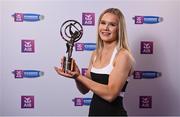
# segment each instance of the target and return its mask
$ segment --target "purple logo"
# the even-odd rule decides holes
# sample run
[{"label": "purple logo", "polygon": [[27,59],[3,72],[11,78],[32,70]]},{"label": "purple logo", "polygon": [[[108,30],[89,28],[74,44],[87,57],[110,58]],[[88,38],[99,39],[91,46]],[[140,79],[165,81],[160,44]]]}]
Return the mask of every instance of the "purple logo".
[{"label": "purple logo", "polygon": [[139,108],[152,108],[152,96],[140,96],[139,99]]},{"label": "purple logo", "polygon": [[140,71],[134,71],[134,79],[142,79],[142,72]]},{"label": "purple logo", "polygon": [[15,70],[11,72],[13,73],[15,78],[20,78],[18,79],[27,78],[36,78],[40,77],[44,75],[44,72],[43,71],[35,70]]},{"label": "purple logo", "polygon": [[15,78],[23,78],[24,74],[23,75],[23,70],[15,70],[13,71]]},{"label": "purple logo", "polygon": [[72,101],[74,102],[74,106],[89,106],[91,102],[92,98],[74,98]]},{"label": "purple logo", "polygon": [[21,108],[34,108],[34,96],[21,96]]},{"label": "purple logo", "polygon": [[76,43],[75,46],[75,50],[78,51],[83,51],[84,49],[84,44],[82,43]]},{"label": "purple logo", "polygon": [[75,50],[78,51],[94,51],[96,48],[96,43],[76,43],[75,46]]},{"label": "purple logo", "polygon": [[143,24],[144,22],[144,17],[142,16],[136,16],[134,17],[135,23],[136,24]]},{"label": "purple logo", "polygon": [[21,46],[21,52],[27,52],[31,53],[35,52],[35,45],[34,40],[21,40],[21,44],[22,48]]},{"label": "purple logo", "polygon": [[13,17],[15,22],[24,22],[22,21],[30,22],[34,22],[39,21],[44,19],[44,15],[37,14],[31,13],[15,13],[11,16]]},{"label": "purple logo", "polygon": [[151,41],[141,41],[141,54],[153,54],[153,42]]},{"label": "purple logo", "polygon": [[72,101],[74,101],[74,106],[83,106],[83,98],[76,98]]},{"label": "purple logo", "polygon": [[82,25],[95,25],[95,13],[82,13]]},{"label": "purple logo", "polygon": [[135,24],[155,24],[159,23],[163,21],[163,17],[155,16],[137,16],[133,17],[133,18],[135,22]]},{"label": "purple logo", "polygon": [[24,18],[24,15],[21,13],[15,13],[14,16],[14,21],[17,22],[23,22]]},{"label": "purple logo", "polygon": [[88,69],[86,68],[82,68],[81,71],[83,76],[86,76],[86,73]]},{"label": "purple logo", "polygon": [[154,79],[159,77],[162,76],[162,73],[157,71],[134,71],[134,75],[133,73],[134,77],[134,79]]}]

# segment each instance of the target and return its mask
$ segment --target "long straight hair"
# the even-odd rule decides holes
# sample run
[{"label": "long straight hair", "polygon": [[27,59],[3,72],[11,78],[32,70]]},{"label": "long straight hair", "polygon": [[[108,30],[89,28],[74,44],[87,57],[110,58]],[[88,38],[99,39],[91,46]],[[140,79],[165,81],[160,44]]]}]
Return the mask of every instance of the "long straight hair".
[{"label": "long straight hair", "polygon": [[119,28],[118,32],[118,36],[116,40],[117,41],[116,45],[117,43],[116,47],[118,51],[121,51],[119,50],[123,48],[125,49],[131,53],[130,50],[128,43],[127,31],[126,30],[126,25],[124,16],[120,10],[116,8],[109,8],[107,9],[103,12],[101,14],[98,21],[97,37],[97,41],[96,44],[97,42],[96,49],[96,55],[99,56],[100,54],[100,52],[104,46],[103,43],[102,39],[100,38],[99,33],[98,31],[101,20],[104,14],[109,13],[113,14],[117,16],[119,20],[119,24],[118,27],[119,25],[118,29]]}]

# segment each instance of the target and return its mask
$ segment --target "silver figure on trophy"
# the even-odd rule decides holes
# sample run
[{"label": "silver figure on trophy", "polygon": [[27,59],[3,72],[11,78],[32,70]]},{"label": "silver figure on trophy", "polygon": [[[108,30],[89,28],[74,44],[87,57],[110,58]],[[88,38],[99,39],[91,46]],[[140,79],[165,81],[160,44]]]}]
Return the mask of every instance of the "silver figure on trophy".
[{"label": "silver figure on trophy", "polygon": [[63,61],[63,67],[65,73],[66,71],[67,70],[71,70],[73,69],[72,65],[73,67],[72,54],[75,41],[76,42],[80,40],[83,34],[83,28],[81,24],[75,20],[68,20],[66,21],[62,24],[60,28],[60,32],[62,39],[63,39],[67,42],[66,45],[67,49],[66,54],[66,56],[64,56]]}]

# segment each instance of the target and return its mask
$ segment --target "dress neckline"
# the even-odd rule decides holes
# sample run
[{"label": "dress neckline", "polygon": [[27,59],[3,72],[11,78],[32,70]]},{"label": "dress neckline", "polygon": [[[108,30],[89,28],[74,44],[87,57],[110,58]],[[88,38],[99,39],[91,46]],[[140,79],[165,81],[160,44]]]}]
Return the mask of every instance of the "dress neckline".
[{"label": "dress neckline", "polygon": [[[93,66],[92,64],[92,67],[94,69],[104,69],[110,66],[113,66],[113,61],[117,52],[117,48],[115,47],[111,56],[110,62],[106,65],[103,67],[98,68]],[[93,62],[95,61],[96,57],[95,55]]]}]

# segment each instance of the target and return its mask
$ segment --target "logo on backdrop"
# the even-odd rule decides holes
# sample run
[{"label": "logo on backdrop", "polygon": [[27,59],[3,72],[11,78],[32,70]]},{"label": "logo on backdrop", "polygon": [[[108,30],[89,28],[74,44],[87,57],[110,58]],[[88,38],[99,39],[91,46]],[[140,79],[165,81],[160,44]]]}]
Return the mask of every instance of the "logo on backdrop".
[{"label": "logo on backdrop", "polygon": [[162,74],[161,72],[153,71],[134,71],[134,75],[133,73],[134,79],[154,79],[159,77],[163,75]]},{"label": "logo on backdrop", "polygon": [[34,96],[21,96],[21,108],[34,108]]},{"label": "logo on backdrop", "polygon": [[44,72],[37,70],[15,70],[11,72],[13,73],[15,78],[19,79],[26,78],[36,78],[44,75]]},{"label": "logo on backdrop", "polygon": [[15,22],[24,22],[22,21],[30,22],[34,22],[39,21],[44,19],[44,15],[37,14],[31,13],[15,13],[11,16],[13,17]]},{"label": "logo on backdrop", "polygon": [[78,51],[94,51],[96,48],[96,43],[76,43],[75,46],[75,50]]},{"label": "logo on backdrop", "polygon": [[95,25],[95,13],[82,13],[82,25],[85,25],[90,26]]},{"label": "logo on backdrop", "polygon": [[141,54],[153,54],[153,42],[151,41],[141,41]]},{"label": "logo on backdrop", "polygon": [[86,71],[87,73],[88,68],[82,68],[81,71],[82,75],[85,76],[86,76]]},{"label": "logo on backdrop", "polygon": [[135,20],[135,24],[154,24],[159,23],[163,21],[163,18],[158,16],[136,16],[134,17],[133,18],[134,22]]},{"label": "logo on backdrop", "polygon": [[74,102],[74,106],[89,106],[91,102],[92,98],[74,98],[72,101]]},{"label": "logo on backdrop", "polygon": [[152,96],[140,96],[139,99],[139,108],[152,108]]},{"label": "logo on backdrop", "polygon": [[21,40],[21,52],[26,53],[34,53],[35,51],[35,44],[34,40]]}]

